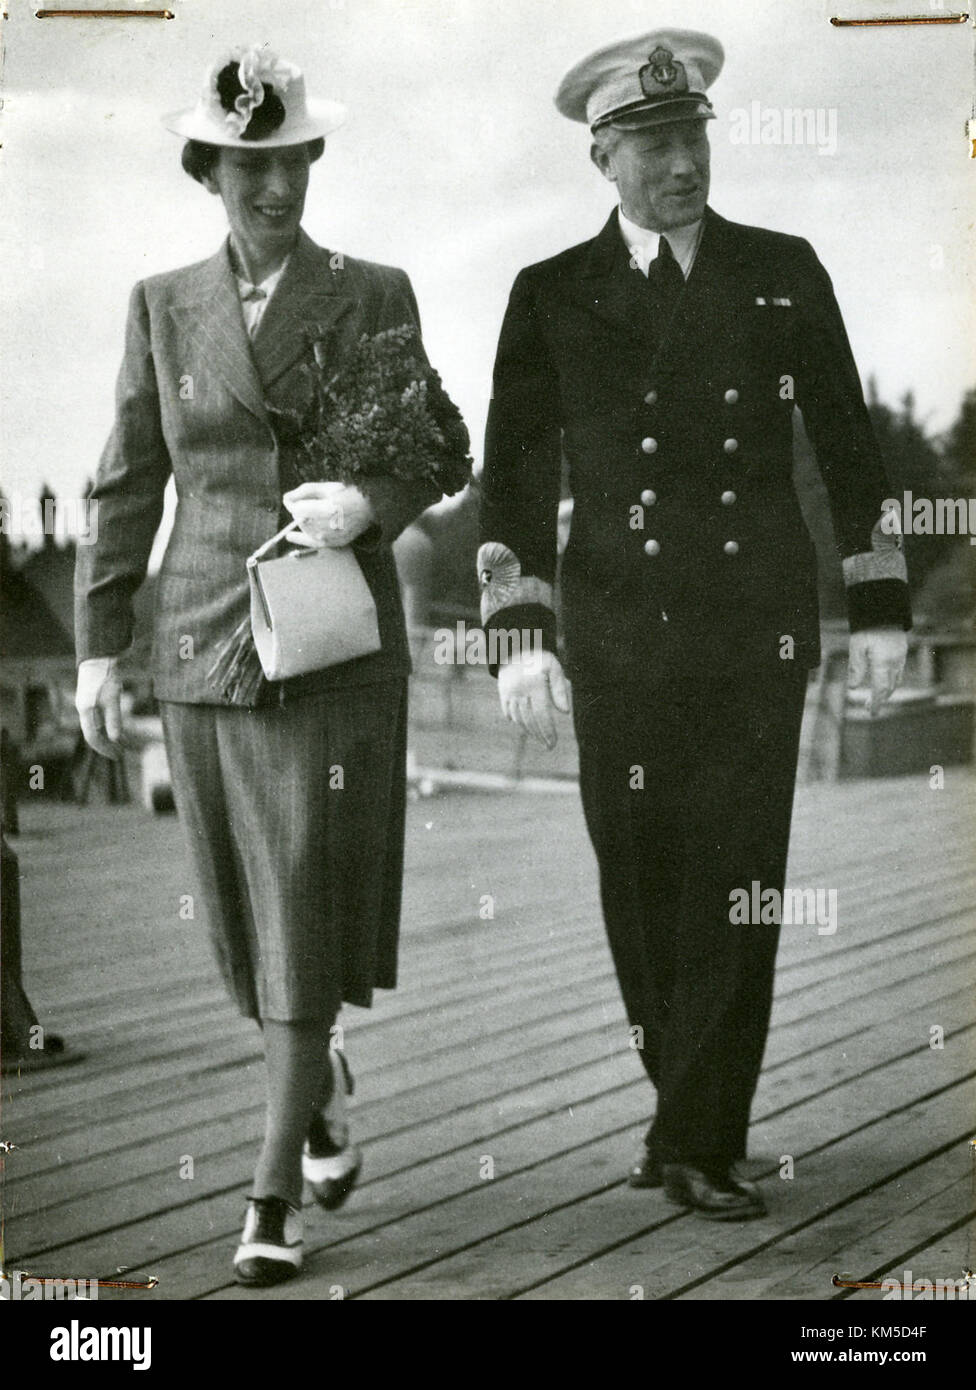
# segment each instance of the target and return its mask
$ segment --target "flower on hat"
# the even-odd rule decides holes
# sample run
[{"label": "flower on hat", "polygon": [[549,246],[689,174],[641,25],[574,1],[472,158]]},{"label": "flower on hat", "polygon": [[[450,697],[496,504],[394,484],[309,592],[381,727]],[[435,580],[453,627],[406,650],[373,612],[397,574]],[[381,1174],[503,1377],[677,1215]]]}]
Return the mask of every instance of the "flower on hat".
[{"label": "flower on hat", "polygon": [[[279,93],[286,92],[296,70],[268,49],[253,45],[234,49],[216,62],[209,71],[207,83],[207,100],[213,111],[221,117],[232,134],[239,138],[261,139],[279,127],[286,116]],[[259,119],[255,121],[254,117],[259,108],[263,108]]]}]

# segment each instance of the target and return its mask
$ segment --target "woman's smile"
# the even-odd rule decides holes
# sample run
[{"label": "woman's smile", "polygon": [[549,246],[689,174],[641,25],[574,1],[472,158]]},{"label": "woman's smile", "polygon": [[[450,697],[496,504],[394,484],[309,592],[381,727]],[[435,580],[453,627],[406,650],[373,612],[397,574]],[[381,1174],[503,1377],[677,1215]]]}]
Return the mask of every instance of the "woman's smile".
[{"label": "woman's smile", "polygon": [[278,267],[297,235],[303,212],[309,177],[310,155],[305,146],[268,150],[223,150],[205,185],[223,200],[233,242],[248,277],[258,283]]}]

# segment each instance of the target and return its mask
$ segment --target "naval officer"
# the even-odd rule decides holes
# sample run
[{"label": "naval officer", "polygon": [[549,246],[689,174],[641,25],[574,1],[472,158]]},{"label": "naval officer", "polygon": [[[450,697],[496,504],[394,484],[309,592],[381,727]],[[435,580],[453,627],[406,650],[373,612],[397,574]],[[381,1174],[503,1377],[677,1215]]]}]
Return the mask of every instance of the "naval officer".
[{"label": "naval officer", "polygon": [[[807,240],[725,220],[709,206],[708,90],[724,62],[721,44],[706,34],[669,29],[603,48],[570,70],[555,96],[561,114],[590,127],[592,159],[620,202],[596,237],[521,272],[515,281],[500,336],[486,442],[479,559],[483,622],[488,630],[541,632],[541,651],[512,651],[497,672],[503,713],[550,746],[556,741],[554,710],[568,711],[571,680],[584,814],[597,859],[607,933],[634,1041],[656,1093],[656,1110],[630,1181],[636,1187],[664,1186],[668,1199],[709,1219],[748,1219],[765,1211],[759,1191],[738,1176],[768,1027],[779,926],[730,921],[730,896],[754,883],[783,891],[804,688],[820,658],[816,558],[792,485],[792,412],[799,408],[827,488],[845,578],[851,633],[851,681],[869,683],[875,710],[900,680],[911,617],[901,539],[881,526],[882,502],[890,492],[831,281]],[[561,643],[553,607],[562,466],[575,507],[561,571]]]}]

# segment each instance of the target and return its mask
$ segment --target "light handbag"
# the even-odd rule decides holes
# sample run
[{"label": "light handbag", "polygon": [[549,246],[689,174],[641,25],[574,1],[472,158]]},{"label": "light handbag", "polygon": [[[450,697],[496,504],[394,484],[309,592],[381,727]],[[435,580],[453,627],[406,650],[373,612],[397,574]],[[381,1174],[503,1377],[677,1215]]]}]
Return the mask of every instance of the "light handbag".
[{"label": "light handbag", "polygon": [[378,651],[381,646],[375,602],[356,556],[350,547],[304,546],[274,558],[265,558],[297,525],[292,521],[255,551],[247,560],[250,594],[250,620],[253,639],[266,678],[280,680],[324,668]]}]

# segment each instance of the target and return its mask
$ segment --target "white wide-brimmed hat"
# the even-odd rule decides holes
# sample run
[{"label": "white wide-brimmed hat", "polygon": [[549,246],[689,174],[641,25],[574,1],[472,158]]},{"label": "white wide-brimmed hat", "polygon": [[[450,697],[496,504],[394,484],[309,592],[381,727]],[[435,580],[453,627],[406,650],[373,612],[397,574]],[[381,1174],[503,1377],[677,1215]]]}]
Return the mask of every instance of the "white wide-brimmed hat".
[{"label": "white wide-brimmed hat", "polygon": [[347,113],[341,102],[307,98],[304,77],[300,67],[280,59],[264,45],[254,45],[231,50],[210,67],[197,106],[163,116],[165,128],[180,136],[213,145],[247,148],[268,148],[296,145],[324,137],[344,124]]}]

